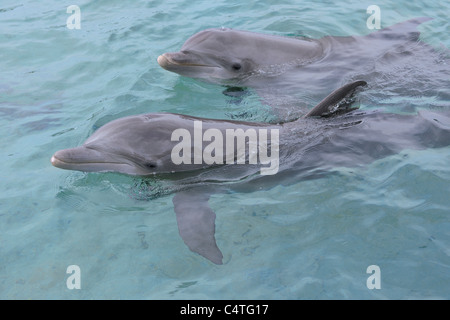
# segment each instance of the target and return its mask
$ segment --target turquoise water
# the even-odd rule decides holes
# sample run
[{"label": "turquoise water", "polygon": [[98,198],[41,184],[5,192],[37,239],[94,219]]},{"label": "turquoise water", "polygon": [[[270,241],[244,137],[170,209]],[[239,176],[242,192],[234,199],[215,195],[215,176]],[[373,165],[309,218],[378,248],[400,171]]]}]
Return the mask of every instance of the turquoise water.
[{"label": "turquoise water", "polygon": [[[66,28],[67,5],[57,1],[2,1],[0,5],[0,142],[2,163],[0,205],[0,299],[403,299],[450,298],[450,187],[450,148],[405,152],[374,162],[364,169],[344,170],[323,178],[251,193],[220,194],[212,196],[210,203],[216,214],[216,239],[224,255],[224,265],[218,266],[189,251],[179,236],[170,195],[149,199],[140,196],[140,180],[122,175],[86,173],[59,170],[50,165],[50,157],[57,150],[79,145],[100,125],[126,115],[163,111],[217,118],[229,118],[249,109],[253,120],[263,120],[267,115],[257,95],[249,95],[239,104],[222,94],[222,87],[184,78],[159,68],[155,60],[162,52],[177,51],[188,37],[202,29],[222,26],[273,34],[318,37],[325,35],[368,35],[366,8],[373,2],[262,1],[258,2],[212,1],[77,1],[81,10],[81,30]],[[435,19],[420,26],[423,40],[437,48],[450,47],[449,2],[383,0],[376,3],[381,9],[382,28],[414,17],[427,16]],[[79,265],[81,272],[81,290],[69,290],[66,285],[68,265]],[[366,268],[377,264],[381,271],[381,289],[368,290]],[[426,109],[429,100],[413,97],[414,105]]]}]

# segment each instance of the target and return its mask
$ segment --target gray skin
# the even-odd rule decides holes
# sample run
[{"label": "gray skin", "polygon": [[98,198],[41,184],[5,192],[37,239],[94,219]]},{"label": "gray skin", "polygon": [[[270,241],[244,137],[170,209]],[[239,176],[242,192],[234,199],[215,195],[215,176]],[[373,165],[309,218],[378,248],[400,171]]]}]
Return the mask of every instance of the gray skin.
[{"label": "gray skin", "polygon": [[224,28],[220,29],[210,29],[199,32],[187,40],[179,52],[161,54],[157,60],[161,67],[170,71],[189,77],[202,79],[208,82],[231,85],[247,85],[254,76],[263,75],[264,70],[278,66],[279,68],[300,66],[317,60],[324,55],[324,47],[316,41],[261,34],[245,31]]},{"label": "gray skin", "polygon": [[[167,113],[160,113],[130,116],[110,122],[100,128],[79,147],[57,151],[50,161],[58,168],[91,172],[115,172],[139,176],[149,176],[172,183],[171,192],[175,193],[173,200],[180,236],[190,249],[217,264],[222,264],[223,256],[215,241],[215,214],[209,206],[208,201],[211,194],[219,192],[247,192],[295,183],[303,179],[315,178],[333,172],[333,168],[362,166],[380,158],[395,154],[405,149],[419,149],[444,147],[450,145],[450,116],[423,110],[414,116],[352,110],[347,102],[352,93],[365,82],[359,81],[342,87],[328,96],[311,111],[309,116],[287,123],[274,125],[259,123],[207,119]],[[181,127],[192,133],[195,120],[202,120],[204,131],[213,127],[223,132],[227,129],[278,129],[280,135],[279,157],[280,161],[278,174],[262,176],[259,172],[262,165],[238,164],[210,165],[204,164],[173,164],[170,154],[177,141],[171,141],[171,133]]]},{"label": "gray skin", "polygon": [[394,96],[440,96],[444,100],[450,86],[450,64],[447,57],[419,40],[418,26],[431,19],[427,18],[417,18],[394,25],[388,28],[373,32],[366,36],[327,36],[317,39],[277,36],[225,28],[204,30],[190,37],[182,46],[180,51],[164,53],[157,58],[159,65],[166,70],[185,76],[220,85],[250,88],[257,92],[263,103],[269,105],[283,122],[307,113],[307,106],[316,101],[334,89],[337,85],[350,82],[356,78],[370,83],[373,90],[369,99],[379,104],[381,100]]},{"label": "gray skin", "polygon": [[[157,59],[158,64],[165,69],[189,77],[200,79],[204,81],[223,85],[259,87],[284,81],[278,77],[287,73],[287,78],[299,73],[302,77],[296,77],[297,86],[314,82],[313,86],[317,86],[316,79],[320,79],[322,83],[328,78],[328,82],[335,86],[336,80],[365,66],[371,60],[395,53],[395,49],[410,42],[417,42],[420,34],[416,29],[418,25],[431,19],[428,18],[416,18],[370,34],[366,36],[358,36],[338,37],[326,36],[320,39],[315,39],[270,35],[226,28],[204,30],[192,36],[184,43],[179,52],[171,52],[160,55]],[[311,78],[313,72],[319,70],[323,72]],[[293,75],[288,71],[295,71]]]}]

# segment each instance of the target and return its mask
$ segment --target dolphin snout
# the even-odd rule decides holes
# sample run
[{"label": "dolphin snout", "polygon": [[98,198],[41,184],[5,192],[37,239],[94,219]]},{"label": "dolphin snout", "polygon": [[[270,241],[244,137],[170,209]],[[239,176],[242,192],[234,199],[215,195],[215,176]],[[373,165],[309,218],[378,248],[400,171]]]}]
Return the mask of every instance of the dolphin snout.
[{"label": "dolphin snout", "polygon": [[165,68],[169,65],[172,64],[169,58],[167,53],[160,55],[157,59],[158,64],[162,67]]},{"label": "dolphin snout", "polygon": [[[52,165],[59,168],[73,170],[88,169],[93,166],[104,163],[112,162],[105,154],[96,150],[87,148],[83,146],[74,148],[59,150],[52,156],[51,161]],[[90,169],[85,171],[91,171]]]},{"label": "dolphin snout", "polygon": [[74,148],[61,150],[56,152],[52,157],[51,160],[52,165],[61,169],[82,171],[87,172],[117,172],[132,175],[144,175],[149,172],[144,171],[138,166],[134,165],[133,162],[113,152],[105,152],[84,146]]},{"label": "dolphin snout", "polygon": [[53,166],[61,168],[64,168],[71,163],[75,163],[73,155],[77,154],[72,150],[74,149],[63,149],[65,150],[60,150],[56,152],[55,153],[51,158],[51,162]]},{"label": "dolphin snout", "polygon": [[188,52],[184,52],[182,51],[180,52],[164,53],[157,58],[158,63],[161,67],[166,69],[172,67],[211,67],[212,65],[205,63],[204,59],[200,58],[195,54]]}]

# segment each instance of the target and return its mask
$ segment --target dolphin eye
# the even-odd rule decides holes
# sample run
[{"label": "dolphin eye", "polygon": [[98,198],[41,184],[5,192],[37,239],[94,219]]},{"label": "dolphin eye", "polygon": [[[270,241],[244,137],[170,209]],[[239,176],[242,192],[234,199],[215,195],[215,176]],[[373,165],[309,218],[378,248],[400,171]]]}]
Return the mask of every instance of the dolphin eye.
[{"label": "dolphin eye", "polygon": [[157,166],[156,164],[151,162],[148,162],[144,164],[145,167],[151,169],[153,169],[157,167]]},{"label": "dolphin eye", "polygon": [[236,71],[239,71],[242,67],[240,63],[235,63],[232,65],[232,69]]}]

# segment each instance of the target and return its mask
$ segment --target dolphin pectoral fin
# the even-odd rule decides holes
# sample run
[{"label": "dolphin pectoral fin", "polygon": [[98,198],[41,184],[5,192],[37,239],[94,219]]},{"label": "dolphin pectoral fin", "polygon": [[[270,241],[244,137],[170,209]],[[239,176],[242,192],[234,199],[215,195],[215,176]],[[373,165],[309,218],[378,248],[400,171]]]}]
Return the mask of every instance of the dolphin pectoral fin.
[{"label": "dolphin pectoral fin", "polygon": [[216,243],[215,236],[215,220],[216,216],[210,207],[208,203],[210,195],[203,193],[198,190],[180,191],[173,198],[173,202],[180,235],[183,240],[190,250],[199,254],[216,264],[222,264],[223,256]]},{"label": "dolphin pectoral fin", "polygon": [[309,112],[304,116],[307,117],[319,116],[322,117],[328,117],[339,114],[346,113],[355,109],[350,107],[352,102],[351,98],[355,92],[358,87],[367,85],[366,81],[357,81],[352,83],[347,84],[338,89],[334,91],[325,98]]}]

